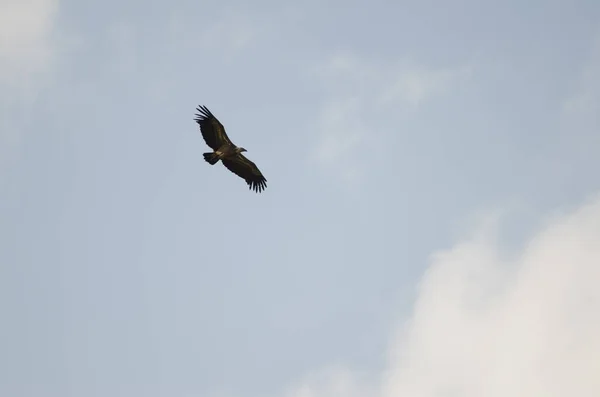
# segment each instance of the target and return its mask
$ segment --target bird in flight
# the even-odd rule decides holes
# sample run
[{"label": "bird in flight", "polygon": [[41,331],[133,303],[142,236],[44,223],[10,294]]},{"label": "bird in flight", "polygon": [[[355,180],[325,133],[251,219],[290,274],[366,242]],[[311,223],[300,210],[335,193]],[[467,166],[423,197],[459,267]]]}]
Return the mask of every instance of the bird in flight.
[{"label": "bird in flight", "polygon": [[247,151],[245,148],[236,146],[229,138],[226,133],[224,127],[214,115],[204,106],[199,106],[196,110],[198,111],[195,120],[198,124],[202,135],[206,143],[214,152],[203,153],[204,160],[213,166],[220,160],[227,169],[245,180],[249,188],[259,193],[266,188],[266,179],[256,165],[241,153]]}]

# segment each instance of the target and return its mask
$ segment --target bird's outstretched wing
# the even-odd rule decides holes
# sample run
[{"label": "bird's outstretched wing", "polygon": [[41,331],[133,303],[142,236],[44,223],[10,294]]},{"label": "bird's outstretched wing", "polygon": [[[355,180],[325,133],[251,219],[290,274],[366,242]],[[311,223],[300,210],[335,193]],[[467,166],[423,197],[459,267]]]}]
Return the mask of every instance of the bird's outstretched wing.
[{"label": "bird's outstretched wing", "polygon": [[198,123],[203,137],[207,145],[214,150],[218,150],[224,144],[232,145],[232,143],[225,132],[225,128],[213,114],[204,106],[200,106],[195,109],[199,112],[194,120]]},{"label": "bird's outstretched wing", "polygon": [[255,164],[240,153],[234,156],[221,159],[224,166],[232,172],[245,180],[249,187],[251,189],[259,193],[266,188],[266,183],[267,181]]}]

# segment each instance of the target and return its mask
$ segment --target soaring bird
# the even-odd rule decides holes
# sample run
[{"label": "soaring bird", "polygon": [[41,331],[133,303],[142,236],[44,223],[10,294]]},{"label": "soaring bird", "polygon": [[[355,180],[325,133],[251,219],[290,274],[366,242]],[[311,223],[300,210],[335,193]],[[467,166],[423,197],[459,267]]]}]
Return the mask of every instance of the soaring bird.
[{"label": "soaring bird", "polygon": [[204,160],[213,166],[220,160],[227,169],[245,180],[249,187],[251,189],[258,193],[265,189],[267,181],[256,165],[241,153],[247,151],[245,148],[236,146],[229,138],[226,133],[224,127],[216,117],[204,106],[200,106],[195,109],[199,112],[194,120],[198,123],[202,135],[207,145],[214,150],[213,152],[203,153]]}]

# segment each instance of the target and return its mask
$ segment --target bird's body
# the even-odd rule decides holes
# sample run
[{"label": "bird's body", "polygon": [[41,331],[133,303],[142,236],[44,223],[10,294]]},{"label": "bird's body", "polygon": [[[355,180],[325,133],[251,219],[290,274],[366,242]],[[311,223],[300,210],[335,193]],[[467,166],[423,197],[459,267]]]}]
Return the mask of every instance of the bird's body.
[{"label": "bird's body", "polygon": [[244,179],[248,185],[250,189],[260,192],[266,188],[266,180],[256,165],[241,153],[247,150],[232,143],[227,135],[223,126],[209,110],[204,105],[197,108],[199,113],[195,119],[199,126],[203,137],[206,143],[214,152],[203,153],[204,160],[213,166],[220,160],[227,169]]},{"label": "bird's body", "polygon": [[241,148],[235,146],[224,144],[218,149],[214,151],[214,154],[218,155],[219,159],[226,158],[240,153],[244,151],[246,151]]}]

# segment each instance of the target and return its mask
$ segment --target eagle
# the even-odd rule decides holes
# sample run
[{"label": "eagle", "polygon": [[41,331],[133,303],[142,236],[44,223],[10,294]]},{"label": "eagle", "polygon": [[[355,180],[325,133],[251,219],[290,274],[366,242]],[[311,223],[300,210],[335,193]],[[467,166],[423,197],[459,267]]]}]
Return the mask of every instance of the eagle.
[{"label": "eagle", "polygon": [[202,153],[204,158],[210,165],[214,165],[220,160],[227,169],[245,180],[249,188],[260,194],[266,187],[266,179],[256,165],[241,153],[247,151],[245,148],[236,146],[232,142],[227,135],[224,127],[221,123],[210,111],[206,106],[200,106],[195,109],[198,111],[194,120],[198,123],[203,138],[208,146],[213,149],[213,152]]}]

